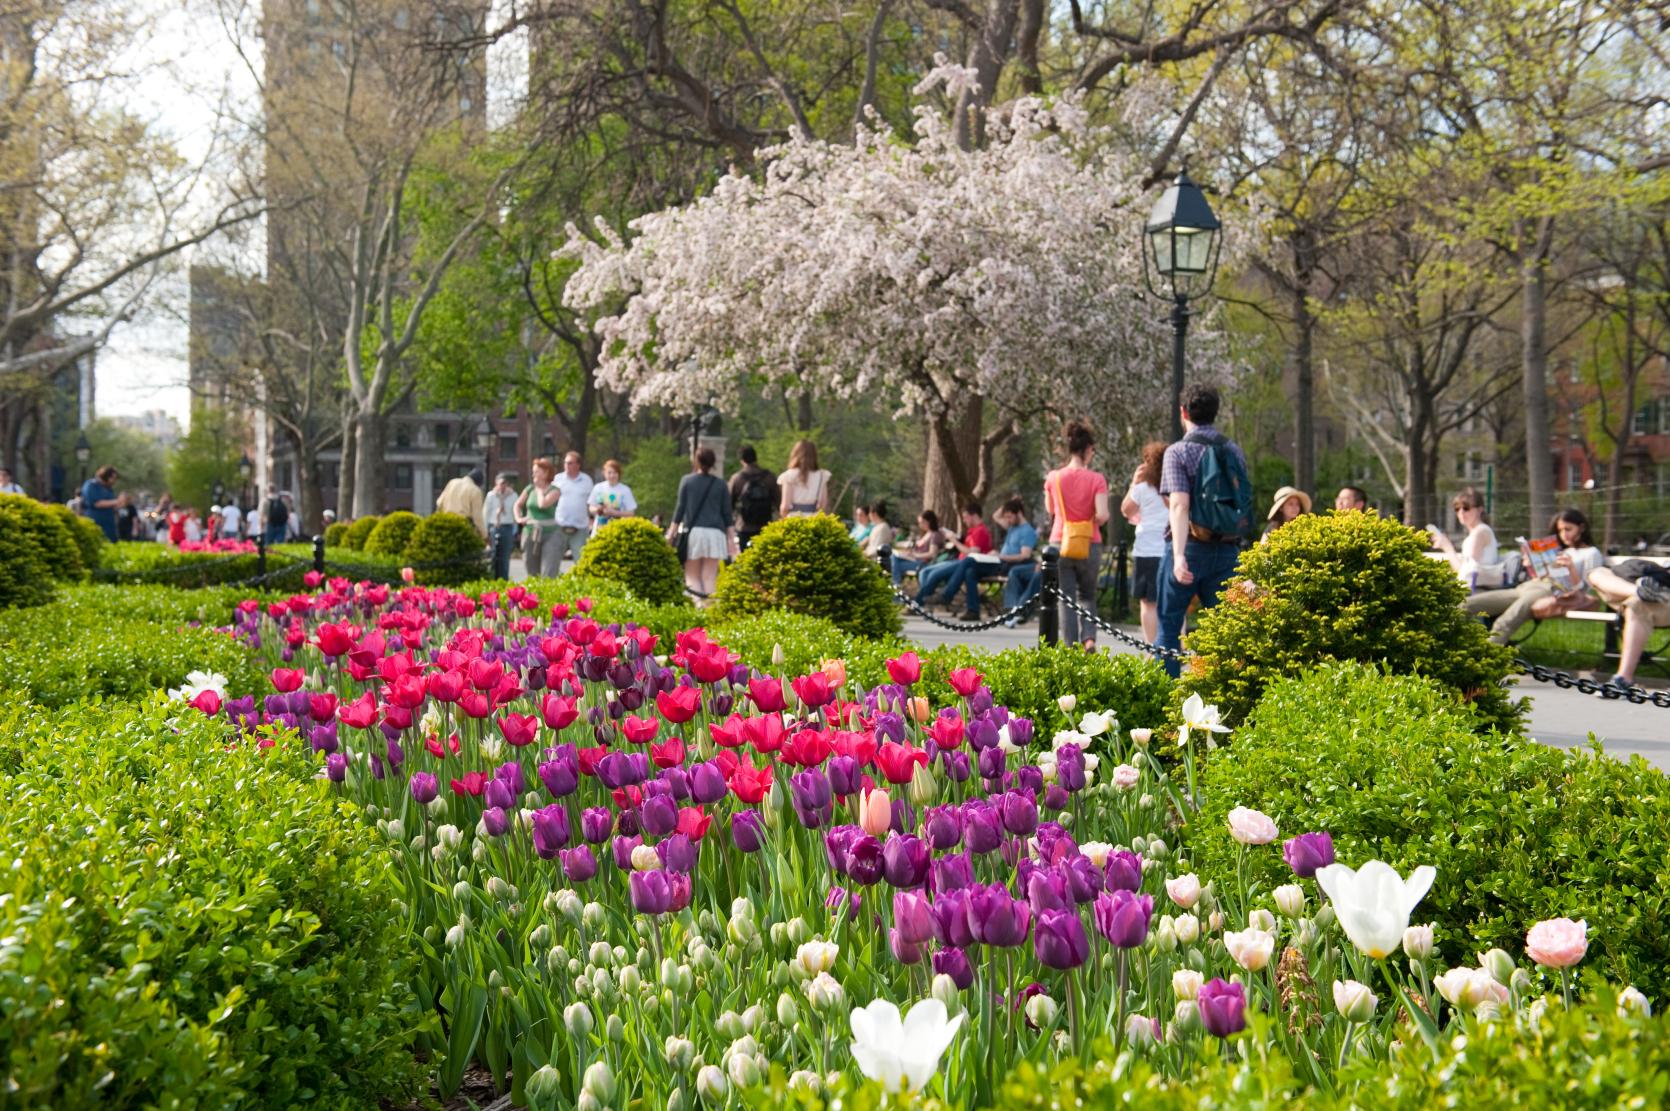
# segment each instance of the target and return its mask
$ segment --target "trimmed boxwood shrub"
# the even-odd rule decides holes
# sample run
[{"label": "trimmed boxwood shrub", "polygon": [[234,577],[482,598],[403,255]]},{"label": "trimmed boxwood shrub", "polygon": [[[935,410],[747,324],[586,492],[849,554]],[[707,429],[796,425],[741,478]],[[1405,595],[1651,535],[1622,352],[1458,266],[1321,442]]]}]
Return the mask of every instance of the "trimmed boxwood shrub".
[{"label": "trimmed boxwood shrub", "polygon": [[363,550],[367,555],[390,557],[403,557],[412,535],[422,520],[417,514],[402,509],[383,516],[364,541]]},{"label": "trimmed boxwood shrub", "polygon": [[736,561],[721,570],[711,613],[717,622],[779,609],[822,617],[849,633],[875,638],[898,634],[903,627],[886,576],[878,565],[865,557],[835,517],[824,514],[811,517],[782,519],[766,527]]},{"label": "trimmed boxwood shrub", "polygon": [[[460,514],[437,512],[425,518],[418,519],[402,552],[405,563],[415,568],[415,581],[427,585],[453,585],[478,576],[483,568],[484,540],[471,523]],[[399,514],[387,517],[372,538],[373,543]],[[426,564],[455,564],[451,566],[421,566]],[[366,552],[371,553],[372,544],[368,543]]]},{"label": "trimmed boxwood shrub", "polygon": [[618,582],[629,588],[634,595],[653,604],[670,604],[684,598],[683,572],[674,551],[655,524],[642,518],[630,517],[613,521],[588,540],[572,573]]},{"label": "trimmed boxwood shrub", "polygon": [[[132,584],[153,583],[183,588],[195,588],[249,579],[256,574],[259,562],[256,553],[182,552],[160,544],[113,544],[94,579],[102,582]],[[276,570],[284,558],[275,551],[269,551],[269,570]]]},{"label": "trimmed boxwood shrub", "polygon": [[351,527],[347,522],[333,522],[325,528],[323,535],[327,547],[346,547],[346,538]]},{"label": "trimmed boxwood shrub", "polygon": [[343,542],[345,547],[357,551],[364,550],[367,540],[380,522],[380,517],[374,515],[364,516],[346,524],[347,529]]},{"label": "trimmed boxwood shrub", "polygon": [[[1385,675],[1372,667],[1356,663],[1328,665],[1309,676],[1272,683],[1249,721],[1206,764],[1199,783],[1203,808],[1185,831],[1193,869],[1206,876],[1235,875],[1238,845],[1229,837],[1225,815],[1238,804],[1264,811],[1278,823],[1284,838],[1308,831],[1330,832],[1340,861],[1355,866],[1381,858],[1405,873],[1424,863],[1437,869],[1436,883],[1416,912],[1417,920],[1437,922],[1440,943],[1453,962],[1494,945],[1520,955],[1526,930],[1538,920],[1559,916],[1587,919],[1591,946],[1587,963],[1662,1000],[1670,993],[1670,893],[1663,882],[1670,853],[1670,781],[1638,757],[1626,763],[1585,751],[1567,752],[1483,729],[1478,712],[1432,679]],[[1248,853],[1248,874],[1269,888],[1291,879],[1277,845]]]},{"label": "trimmed boxwood shrub", "polygon": [[103,551],[108,542],[102,531],[92,520],[72,512],[67,506],[56,503],[42,503],[44,508],[64,525],[78,549],[83,568],[90,573],[102,565]]},{"label": "trimmed boxwood shrub", "polygon": [[1485,627],[1459,609],[1466,593],[1448,564],[1424,555],[1425,534],[1365,512],[1302,516],[1242,555],[1236,578],[1219,605],[1205,612],[1186,645],[1196,654],[1186,665],[1178,698],[1194,691],[1219,707],[1229,725],[1244,720],[1269,682],[1331,660],[1357,660],[1383,664],[1397,674],[1422,674],[1465,696],[1479,708],[1483,724],[1507,728],[1517,724],[1525,710],[1500,684],[1513,668],[1513,651],[1489,644]]},{"label": "trimmed boxwood shrub", "polygon": [[0,502],[8,511],[8,528],[23,529],[35,537],[52,579],[62,582],[86,581],[87,568],[81,557],[80,548],[70,528],[43,504],[23,495],[0,495]]},{"label": "trimmed boxwood shrub", "polygon": [[[50,601],[54,592],[52,566],[35,530],[30,528],[23,512],[14,504],[0,504],[0,609],[41,606]],[[6,499],[11,502],[25,499]]]},{"label": "trimmed boxwood shrub", "polygon": [[369,1107],[412,1098],[419,1076],[411,1048],[419,1020],[409,984],[415,950],[398,903],[398,877],[376,831],[325,790],[303,745],[293,739],[266,750],[229,744],[225,723],[160,699],[144,704],[81,705],[55,711],[13,702],[0,707],[0,836],[15,864],[0,870],[0,1069],[6,1077],[4,1103],[21,1107]]}]

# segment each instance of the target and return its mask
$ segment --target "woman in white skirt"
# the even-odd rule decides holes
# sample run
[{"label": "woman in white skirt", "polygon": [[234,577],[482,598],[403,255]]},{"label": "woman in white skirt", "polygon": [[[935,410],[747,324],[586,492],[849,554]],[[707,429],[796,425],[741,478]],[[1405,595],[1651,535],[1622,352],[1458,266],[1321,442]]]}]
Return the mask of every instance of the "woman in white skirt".
[{"label": "woman in white skirt", "polygon": [[720,561],[738,554],[729,488],[723,479],[711,473],[716,461],[715,452],[704,446],[694,456],[695,471],[681,479],[668,539],[676,544],[680,533],[685,533],[687,548],[684,558],[686,586],[703,601],[714,593]]}]

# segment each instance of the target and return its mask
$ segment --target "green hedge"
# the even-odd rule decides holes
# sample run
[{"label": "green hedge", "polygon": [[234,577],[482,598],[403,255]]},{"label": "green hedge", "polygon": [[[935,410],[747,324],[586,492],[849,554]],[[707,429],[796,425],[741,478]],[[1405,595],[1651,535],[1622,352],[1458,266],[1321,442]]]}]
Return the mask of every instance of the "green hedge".
[{"label": "green hedge", "polygon": [[0,504],[0,610],[40,606],[50,601],[55,590],[52,564],[36,532],[30,525],[27,511],[14,503],[27,500],[9,496],[6,504]]},{"label": "green hedge", "polygon": [[[1276,819],[1284,838],[1312,830],[1331,833],[1339,860],[1352,866],[1382,858],[1405,873],[1422,863],[1436,867],[1437,881],[1416,916],[1438,923],[1440,944],[1454,961],[1493,946],[1522,954],[1526,929],[1539,920],[1562,915],[1588,921],[1591,965],[1662,1000],[1670,996],[1670,893],[1664,882],[1670,851],[1670,781],[1638,757],[1626,762],[1482,731],[1478,713],[1432,680],[1384,674],[1364,664],[1339,664],[1271,685],[1248,723],[1207,762],[1200,780],[1203,808],[1185,833],[1194,869],[1203,875],[1234,875],[1238,847],[1227,832],[1226,813],[1238,804],[1258,809]],[[1270,887],[1292,878],[1277,850],[1260,850],[1248,855],[1248,871]]]},{"label": "green hedge", "polygon": [[348,523],[343,543],[345,547],[357,551],[363,550],[368,539],[381,520],[376,514],[358,518]]},{"label": "green hedge", "polygon": [[341,547],[346,545],[346,538],[350,529],[350,525],[343,522],[334,522],[325,527],[323,535],[327,547]]},{"label": "green hedge", "polygon": [[[445,512],[437,512],[425,518],[413,529],[403,553],[404,564],[416,567],[415,582],[426,585],[452,585],[479,575],[486,565],[484,539],[471,522],[461,515]],[[453,564],[453,566],[420,566],[426,564]]]},{"label": "green hedge", "polygon": [[[265,676],[246,649],[208,625],[229,623],[236,600],[248,593],[231,588],[188,593],[161,586],[94,586],[65,588],[58,600],[43,606],[0,613],[0,693],[30,699],[46,706],[61,706],[91,698],[141,698],[154,690],[179,686],[193,669],[217,672],[228,677],[231,694],[265,693]],[[187,627],[190,622],[208,623],[203,627]]]},{"label": "green hedge", "polygon": [[674,551],[658,528],[651,521],[631,516],[613,521],[588,540],[572,573],[604,579],[624,585],[635,595],[653,604],[672,604],[685,598],[683,571]]},{"label": "green hedge", "polygon": [[68,531],[78,550],[82,567],[90,573],[102,565],[104,548],[109,544],[103,532],[92,520],[72,512],[67,506],[56,503],[42,503],[45,509],[60,521]]},{"label": "green hedge", "polygon": [[849,537],[844,525],[831,515],[823,514],[812,517],[783,519],[766,527],[738,559],[721,570],[711,615],[718,623],[778,609],[825,618],[849,633],[875,638],[898,634],[903,627],[887,578],[877,563],[866,558]]},{"label": "green hedge", "polygon": [[413,958],[391,861],[372,828],[327,792],[301,744],[227,747],[225,724],[160,700],[144,705],[81,706],[54,711],[15,702],[0,707],[0,836],[12,865],[0,870],[0,1104],[19,1107],[367,1107],[416,1095],[419,1073],[410,1049],[419,1019],[407,982]]},{"label": "green hedge", "polygon": [[81,549],[71,528],[45,504],[21,495],[0,494],[0,504],[7,512],[7,529],[27,532],[35,538],[50,575],[59,582],[85,581],[88,571],[81,555]]},{"label": "green hedge", "polygon": [[365,540],[363,550],[367,555],[394,558],[403,558],[410,539],[422,519],[417,514],[399,509],[380,518]]},{"label": "green hedge", "polygon": [[1513,670],[1513,651],[1489,644],[1485,627],[1459,609],[1466,593],[1448,564],[1425,556],[1426,534],[1368,513],[1302,516],[1242,555],[1236,578],[1221,604],[1205,612],[1186,645],[1197,655],[1187,664],[1180,696],[1192,690],[1219,707],[1229,725],[1244,720],[1269,682],[1331,660],[1359,660],[1383,665],[1398,674],[1424,674],[1473,700],[1487,723],[1505,728],[1517,725],[1524,710],[1499,683]]}]

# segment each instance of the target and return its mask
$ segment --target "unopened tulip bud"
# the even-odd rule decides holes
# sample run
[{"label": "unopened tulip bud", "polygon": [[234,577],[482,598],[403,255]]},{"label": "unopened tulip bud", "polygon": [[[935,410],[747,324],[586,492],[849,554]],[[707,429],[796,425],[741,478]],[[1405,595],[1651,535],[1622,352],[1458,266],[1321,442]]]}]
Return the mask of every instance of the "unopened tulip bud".
[{"label": "unopened tulip bud", "polygon": [[1140,1051],[1158,1043],[1158,1037],[1155,1020],[1138,1014],[1134,1014],[1127,1017],[1125,1025],[1125,1035],[1128,1044]]},{"label": "unopened tulip bud", "polygon": [[664,1041],[664,1055],[667,1062],[677,1073],[688,1070],[694,1060],[695,1050],[694,1044],[688,1039],[675,1035],[670,1035]]},{"label": "unopened tulip bud", "polygon": [[1168,918],[1151,936],[1151,941],[1155,949],[1162,953],[1169,953],[1175,951],[1178,946],[1178,939],[1176,935],[1174,924]]},{"label": "unopened tulip bud", "polygon": [[774,949],[783,949],[787,944],[788,940],[786,923],[780,922],[771,923],[769,933],[771,944]]},{"label": "unopened tulip bud", "polygon": [[451,927],[447,932],[445,939],[446,945],[450,948],[454,948],[463,943],[467,936],[467,925],[462,921],[457,925]]},{"label": "unopened tulip bud", "polygon": [[1216,933],[1222,931],[1224,922],[1224,917],[1221,911],[1215,910],[1209,914],[1207,923],[1209,932]]},{"label": "unopened tulip bud", "polygon": [[1367,986],[1355,980],[1338,980],[1333,983],[1333,996],[1336,1009],[1347,1022],[1356,1023],[1368,1022],[1374,1015],[1377,1005],[1377,998]]},{"label": "unopened tulip bud", "polygon": [[583,1003],[577,1002],[568,1006],[563,1013],[564,1026],[572,1038],[579,1039],[589,1036],[594,1027],[594,1019],[590,1007]]},{"label": "unopened tulip bud", "polygon": [[1073,711],[1077,704],[1077,700],[1076,695],[1070,694],[1065,694],[1057,697],[1057,704],[1063,714],[1069,714]]},{"label": "unopened tulip bud", "polygon": [[723,1011],[715,1023],[715,1030],[723,1037],[729,1040],[734,1040],[740,1037],[744,1032],[741,1016],[730,1010]]},{"label": "unopened tulip bud", "polygon": [[682,1088],[674,1088],[669,1093],[664,1111],[688,1111],[689,1106]]},{"label": "unopened tulip bud", "polygon": [[1499,948],[1493,948],[1479,956],[1479,966],[1487,971],[1497,982],[1506,986],[1511,982],[1516,967],[1513,958],[1505,951]]},{"label": "unopened tulip bud", "polygon": [[1650,1017],[1652,1013],[1651,1005],[1647,997],[1633,985],[1625,987],[1619,994],[1617,1002],[1619,1015],[1638,1015],[1642,1017]]},{"label": "unopened tulip bud", "polygon": [[619,988],[622,994],[629,996],[637,994],[642,986],[642,977],[636,965],[629,964],[621,968],[618,975]]},{"label": "unopened tulip bud", "polygon": [[575,1104],[575,1111],[607,1111],[604,1104],[588,1091],[582,1090]]},{"label": "unopened tulip bud", "polygon": [[1403,951],[1413,959],[1424,960],[1430,956],[1433,948],[1433,927],[1429,925],[1410,925],[1404,932],[1402,942]]},{"label": "unopened tulip bud", "polygon": [[1272,895],[1279,912],[1287,917],[1296,919],[1302,914],[1305,906],[1306,898],[1303,888],[1296,884],[1286,884],[1276,888]]},{"label": "unopened tulip bud", "polygon": [[798,1022],[799,1014],[799,1008],[793,997],[786,992],[781,992],[778,998],[776,1006],[776,1014],[778,1023],[785,1027],[792,1028]]},{"label": "unopened tulip bud", "polygon": [[1313,920],[1301,918],[1296,922],[1294,933],[1294,943],[1301,948],[1311,946],[1317,939],[1319,934]]},{"label": "unopened tulip bud", "polygon": [[400,842],[405,840],[405,836],[403,824],[400,819],[389,819],[386,826],[387,833],[391,840]]},{"label": "unopened tulip bud", "polygon": [[1249,926],[1270,933],[1276,933],[1276,921],[1274,915],[1268,910],[1264,908],[1256,908],[1249,912],[1248,919]]},{"label": "unopened tulip bud", "polygon": [[474,889],[467,881],[460,881],[453,886],[452,895],[456,902],[467,904],[472,900]]},{"label": "unopened tulip bud", "polygon": [[1174,1011],[1174,1026],[1181,1031],[1190,1032],[1199,1027],[1199,1014],[1197,1002],[1190,1000],[1179,1000],[1175,1006]]},{"label": "unopened tulip bud", "polygon": [[747,1033],[751,1034],[761,1026],[765,1018],[764,1008],[758,1004],[753,1004],[744,1010],[741,1016],[742,1026]]},{"label": "unopened tulip bud", "polygon": [[596,932],[604,929],[607,924],[607,913],[601,904],[594,902],[587,902],[584,907],[582,913],[582,923],[588,931]]},{"label": "unopened tulip bud", "polygon": [[606,1000],[612,999],[615,994],[615,983],[605,968],[593,968],[590,973],[590,979],[592,992],[596,997]]},{"label": "unopened tulip bud", "polygon": [[503,988],[505,984],[502,974],[496,967],[489,972],[487,985],[490,990],[498,990]]},{"label": "unopened tulip bud", "polygon": [[486,886],[487,893],[497,901],[506,902],[513,901],[518,895],[518,889],[497,875],[488,879]]},{"label": "unopened tulip bud", "polygon": [[780,643],[774,643],[771,655],[771,663],[774,668],[779,668],[783,667],[786,661],[786,656],[783,648]]},{"label": "unopened tulip bud", "polygon": [[1532,988],[1532,980],[1529,972],[1525,969],[1516,967],[1510,976],[1509,985],[1515,993],[1522,995],[1528,994]]},{"label": "unopened tulip bud", "polygon": [[760,1081],[760,1072],[753,1057],[740,1053],[731,1056],[728,1062],[727,1071],[730,1083],[740,1089],[752,1087]]},{"label": "unopened tulip bud", "polygon": [[1332,905],[1325,902],[1319,909],[1314,917],[1315,926],[1320,930],[1326,930],[1336,922],[1336,915]]},{"label": "unopened tulip bud", "polygon": [[588,951],[588,964],[594,967],[607,967],[612,963],[613,951],[607,942],[598,941],[591,944]]},{"label": "unopened tulip bud", "polygon": [[462,841],[462,833],[456,825],[446,824],[438,827],[435,831],[435,836],[438,844],[450,851],[458,848]]},{"label": "unopened tulip bud", "polygon": [[930,993],[932,997],[941,1001],[946,1007],[948,1011],[954,1012],[959,992],[955,981],[949,974],[939,973],[933,977]]},{"label": "unopened tulip bud", "polygon": [[1129,731],[1130,739],[1136,747],[1145,749],[1150,745],[1152,738],[1152,728],[1134,728]]},{"label": "unopened tulip bud", "polygon": [[605,1029],[606,1037],[612,1042],[618,1043],[623,1041],[625,1036],[624,1022],[618,1014],[611,1014],[606,1022]]},{"label": "unopened tulip bud", "polygon": [[1029,999],[1024,1007],[1028,1020],[1038,1027],[1043,1028],[1053,1025],[1058,1013],[1058,1006],[1054,1000],[1046,994],[1038,994]]},{"label": "unopened tulip bud", "polygon": [[1199,972],[1188,969],[1179,969],[1173,972],[1171,980],[1174,994],[1178,1000],[1194,1000],[1204,981],[1203,975]]},{"label": "unopened tulip bud", "polygon": [[545,951],[550,945],[553,936],[549,925],[541,922],[529,935],[528,942],[530,949],[541,952]]},{"label": "unopened tulip bud", "polygon": [[803,984],[803,990],[814,1008],[838,1012],[844,1008],[845,1002],[844,988],[826,972],[820,972]]},{"label": "unopened tulip bud", "polygon": [[1194,914],[1182,914],[1175,919],[1173,925],[1177,940],[1181,944],[1186,946],[1191,945],[1197,940],[1200,934],[1200,922]]},{"label": "unopened tulip bud", "polygon": [[760,939],[759,929],[752,918],[732,918],[727,931],[730,939],[738,945],[747,946],[757,943]]},{"label": "unopened tulip bud", "polygon": [[789,943],[798,946],[804,943],[812,937],[811,928],[804,918],[797,916],[786,923]]},{"label": "unopened tulip bud", "polygon": [[528,1077],[524,1090],[531,1111],[553,1111],[560,1106],[563,1095],[560,1075],[557,1069],[549,1065],[545,1065]]},{"label": "unopened tulip bud", "polygon": [[616,1083],[612,1071],[606,1061],[598,1060],[589,1065],[584,1074],[583,1089],[605,1104],[611,1102],[615,1097]]},{"label": "unopened tulip bud", "polygon": [[808,1070],[797,1070],[790,1075],[788,1082],[788,1086],[791,1091],[815,1093],[821,1088],[821,1081],[817,1074]]},{"label": "unopened tulip bud", "polygon": [[696,1091],[703,1101],[712,1105],[719,1105],[724,1103],[729,1086],[725,1074],[716,1065],[705,1065],[699,1071],[696,1078]]}]

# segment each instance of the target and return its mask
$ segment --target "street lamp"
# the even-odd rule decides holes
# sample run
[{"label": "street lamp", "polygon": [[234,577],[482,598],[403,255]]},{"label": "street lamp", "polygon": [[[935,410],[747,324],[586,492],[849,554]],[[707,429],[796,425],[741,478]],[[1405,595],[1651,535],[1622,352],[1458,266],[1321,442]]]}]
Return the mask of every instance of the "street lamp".
[{"label": "street lamp", "polygon": [[[1221,246],[1221,226],[1200,188],[1181,171],[1153,208],[1145,229],[1144,278],[1151,295],[1172,301],[1171,321],[1173,328],[1172,432],[1174,441],[1182,438],[1180,410],[1184,378],[1185,339],[1190,313],[1189,303],[1211,293]],[[1156,287],[1155,274],[1162,279],[1163,290]]]},{"label": "street lamp", "polygon": [[484,416],[474,432],[474,445],[482,457],[483,479],[483,487],[490,486],[491,464],[491,450],[494,438],[494,432],[489,418]]},{"label": "street lamp", "polygon": [[250,495],[249,487],[250,479],[254,469],[253,462],[245,449],[241,454],[238,469],[241,481],[240,499],[246,506],[255,500]]},{"label": "street lamp", "polygon": [[91,456],[91,446],[86,437],[84,430],[80,430],[74,448],[74,453],[79,466],[78,488],[85,483],[86,466]]}]

